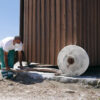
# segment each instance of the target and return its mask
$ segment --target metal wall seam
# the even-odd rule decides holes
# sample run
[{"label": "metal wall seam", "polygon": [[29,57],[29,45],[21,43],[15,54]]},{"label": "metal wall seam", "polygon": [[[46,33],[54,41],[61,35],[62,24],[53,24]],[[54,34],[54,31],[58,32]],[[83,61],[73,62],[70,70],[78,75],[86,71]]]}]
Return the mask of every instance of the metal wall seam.
[{"label": "metal wall seam", "polygon": [[45,38],[46,44],[46,51],[45,54],[46,52],[45,61],[46,63],[50,63],[50,58],[49,60],[50,52],[50,42],[49,44],[50,38],[49,40],[50,32],[50,0],[46,0],[46,7],[45,12],[46,20],[45,18],[46,24],[45,28],[46,34],[46,40]]},{"label": "metal wall seam", "polygon": [[32,6],[33,8],[32,4],[32,0],[30,0],[29,3],[29,43],[28,44],[29,48],[28,46],[29,50],[29,60],[31,63],[32,59],[31,61],[32,57],[31,53],[33,52],[32,49]]},{"label": "metal wall seam", "polygon": [[44,9],[45,3],[44,5],[45,1],[46,0],[42,0],[41,5],[41,63],[45,63],[45,24],[44,19],[45,21]]},{"label": "metal wall seam", "polygon": [[[49,20],[51,20],[50,27],[50,63],[53,64],[54,64],[54,58],[55,52],[54,54],[55,48],[55,0],[51,0],[51,9],[50,13],[51,17],[50,15],[51,19]],[[48,34],[47,32],[46,34]]]},{"label": "metal wall seam", "polygon": [[61,11],[61,9],[60,11],[61,7],[60,3],[61,5],[61,0],[56,0],[56,33],[55,31],[56,36],[54,37],[56,37],[55,44],[55,64],[57,64],[57,57],[60,50],[60,45],[61,41],[60,36],[61,38],[61,28],[60,30],[61,24],[60,26],[61,22],[61,13],[60,15]]},{"label": "metal wall seam", "polygon": [[32,45],[33,43],[32,50],[32,61],[36,62],[37,57],[36,56],[36,51],[37,53],[36,46],[36,34],[37,36],[36,31],[36,24],[37,26],[36,21],[36,11],[37,5],[36,4],[36,0],[33,0],[33,23],[32,21],[33,25],[33,29],[32,27],[33,31],[33,34],[32,32],[33,36],[32,39],[33,37]]},{"label": "metal wall seam", "polygon": [[97,26],[98,30],[98,35],[97,33],[98,39],[97,37],[98,43],[97,42],[98,47],[97,50],[98,50],[97,54],[98,54],[97,58],[98,56],[98,65],[100,65],[100,0],[98,0],[98,22],[97,20],[98,24],[98,28]]}]

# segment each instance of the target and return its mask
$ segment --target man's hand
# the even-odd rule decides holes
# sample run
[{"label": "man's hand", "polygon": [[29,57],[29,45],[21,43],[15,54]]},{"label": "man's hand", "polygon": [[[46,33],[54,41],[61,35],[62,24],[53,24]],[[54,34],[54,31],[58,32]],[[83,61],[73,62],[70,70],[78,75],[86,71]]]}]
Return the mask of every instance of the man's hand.
[{"label": "man's hand", "polygon": [[6,69],[7,71],[10,70],[10,67],[7,66]]},{"label": "man's hand", "polygon": [[21,66],[18,66],[18,68],[23,69],[25,67]]}]

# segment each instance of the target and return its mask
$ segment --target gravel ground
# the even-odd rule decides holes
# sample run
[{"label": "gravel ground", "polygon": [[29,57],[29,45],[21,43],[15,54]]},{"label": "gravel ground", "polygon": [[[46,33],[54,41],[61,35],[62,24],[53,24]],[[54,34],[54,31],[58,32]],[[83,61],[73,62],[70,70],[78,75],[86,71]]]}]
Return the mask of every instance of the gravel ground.
[{"label": "gravel ground", "polygon": [[54,81],[51,81],[47,80],[36,83],[24,84],[17,81],[17,82],[10,80],[4,80],[0,79],[0,100],[100,100],[100,88],[96,88],[88,85],[84,85],[79,83],[75,84],[77,83],[71,84],[73,83],[69,84],[70,83],[66,84]]}]

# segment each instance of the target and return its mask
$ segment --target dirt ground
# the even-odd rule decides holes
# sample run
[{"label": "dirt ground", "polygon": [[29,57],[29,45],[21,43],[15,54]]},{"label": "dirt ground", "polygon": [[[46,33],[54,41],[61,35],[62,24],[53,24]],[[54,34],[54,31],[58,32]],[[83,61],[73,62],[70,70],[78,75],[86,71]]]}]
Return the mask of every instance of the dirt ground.
[{"label": "dirt ground", "polygon": [[100,100],[100,88],[97,88],[90,86],[77,83],[79,84],[74,83],[76,84],[66,84],[53,81],[51,81],[47,80],[36,83],[24,84],[17,81],[5,80],[0,79],[0,100]]}]

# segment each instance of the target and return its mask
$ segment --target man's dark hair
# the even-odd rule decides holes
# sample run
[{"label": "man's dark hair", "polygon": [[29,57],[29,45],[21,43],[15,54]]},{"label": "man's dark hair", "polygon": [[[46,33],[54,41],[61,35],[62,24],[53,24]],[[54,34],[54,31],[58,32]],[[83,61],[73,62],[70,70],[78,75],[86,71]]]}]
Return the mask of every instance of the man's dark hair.
[{"label": "man's dark hair", "polygon": [[15,36],[14,40],[21,40],[21,37],[19,36]]}]

